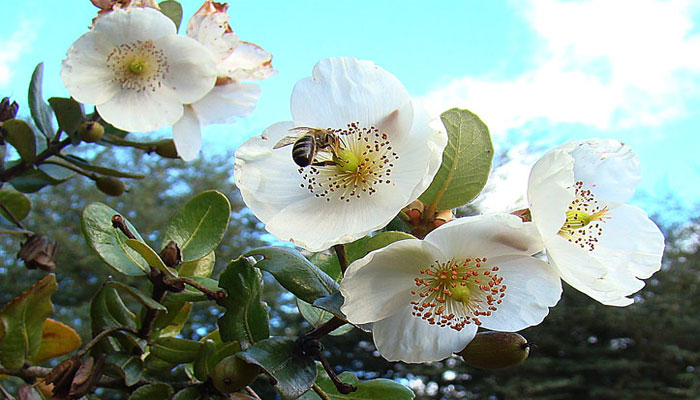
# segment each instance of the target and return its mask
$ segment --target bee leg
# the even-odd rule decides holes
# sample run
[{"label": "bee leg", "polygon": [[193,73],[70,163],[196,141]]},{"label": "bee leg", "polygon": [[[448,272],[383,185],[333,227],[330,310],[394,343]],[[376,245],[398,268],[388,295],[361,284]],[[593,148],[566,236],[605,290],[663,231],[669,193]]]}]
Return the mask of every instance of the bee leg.
[{"label": "bee leg", "polygon": [[330,160],[327,160],[323,161],[317,161],[310,164],[312,166],[332,166],[337,165],[337,162]]}]

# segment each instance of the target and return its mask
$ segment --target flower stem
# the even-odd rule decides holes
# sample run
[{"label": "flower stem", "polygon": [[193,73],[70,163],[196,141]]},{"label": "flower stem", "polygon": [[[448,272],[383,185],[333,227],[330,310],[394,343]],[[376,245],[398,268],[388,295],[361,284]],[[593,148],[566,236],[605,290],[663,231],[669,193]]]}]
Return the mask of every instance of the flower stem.
[{"label": "flower stem", "polygon": [[318,385],[314,383],[312,386],[312,388],[317,395],[323,400],[331,400],[331,399]]},{"label": "flower stem", "polygon": [[[18,218],[2,203],[0,203],[0,207],[4,212],[11,220],[17,227],[24,231],[28,230],[23,226]],[[32,235],[28,234],[24,235],[28,238]]]},{"label": "flower stem", "polygon": [[348,263],[345,246],[344,244],[338,244],[333,246],[335,252],[337,256],[342,273],[344,274],[344,273],[348,267]]}]

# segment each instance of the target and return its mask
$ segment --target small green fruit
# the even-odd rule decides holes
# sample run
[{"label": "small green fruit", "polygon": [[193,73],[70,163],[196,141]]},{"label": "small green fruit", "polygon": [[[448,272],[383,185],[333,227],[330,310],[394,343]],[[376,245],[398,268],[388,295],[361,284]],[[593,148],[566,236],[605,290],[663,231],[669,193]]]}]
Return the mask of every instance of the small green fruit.
[{"label": "small green fruit", "polygon": [[473,367],[490,370],[500,369],[516,365],[528,358],[530,345],[524,337],[517,333],[511,332],[500,332],[488,331],[478,333],[472,341],[461,351],[457,354],[463,357],[464,361]]},{"label": "small green fruit", "polygon": [[93,121],[83,121],[79,127],[77,133],[79,139],[85,142],[92,143],[96,142],[100,140],[104,134],[104,127],[100,123]]},{"label": "small green fruit", "polygon": [[156,154],[157,154],[164,158],[177,159],[179,158],[173,139],[164,139],[166,140],[159,141],[156,145],[155,150]]},{"label": "small green fruit", "polygon": [[223,393],[233,393],[242,389],[254,380],[261,371],[260,367],[256,365],[247,363],[234,355],[223,358],[214,369],[212,376],[212,381],[216,389]]},{"label": "small green fruit", "polygon": [[97,188],[104,193],[111,196],[118,196],[124,193],[126,189],[126,187],[123,181],[117,178],[106,176],[99,176],[95,181]]}]

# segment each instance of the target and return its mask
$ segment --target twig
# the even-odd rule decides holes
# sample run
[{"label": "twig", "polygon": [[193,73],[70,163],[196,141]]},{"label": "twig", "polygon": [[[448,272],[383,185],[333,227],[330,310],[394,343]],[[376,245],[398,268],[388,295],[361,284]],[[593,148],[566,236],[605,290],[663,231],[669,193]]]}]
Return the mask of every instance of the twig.
[{"label": "twig", "polygon": [[313,391],[323,400],[332,400],[318,385],[314,383],[312,386]]},{"label": "twig", "polygon": [[319,340],[311,337],[306,336],[301,338],[301,348],[304,355],[309,356],[321,362],[323,367],[339,393],[344,394],[348,394],[357,390],[357,387],[341,381],[322,352],[323,346]]},{"label": "twig", "polygon": [[120,215],[117,214],[112,217],[112,226],[116,228],[121,230],[129,239],[136,239],[136,238],[126,225],[125,222],[124,218]]},{"label": "twig", "polygon": [[95,345],[101,340],[106,337],[113,333],[121,331],[131,333],[135,335],[145,339],[135,330],[129,327],[119,326],[121,327],[114,327],[106,329],[98,334],[76,354],[80,359]]},{"label": "twig", "polygon": [[341,244],[338,244],[333,246],[334,249],[337,256],[342,273],[344,273],[348,267],[347,255],[346,254],[345,245]]},{"label": "twig", "polygon": [[36,156],[32,163],[23,162],[5,170],[0,170],[0,182],[6,182],[33,168],[35,166],[39,165],[48,158],[57,154],[65,147],[71,143],[71,138],[67,138],[59,142],[50,142],[46,149]]},{"label": "twig", "polygon": [[177,279],[197,289],[207,296],[208,300],[223,300],[227,298],[227,294],[224,290],[219,290],[213,291],[205,287],[198,282],[192,279],[185,277],[180,277]]},{"label": "twig", "polygon": [[15,400],[15,398],[11,395],[0,385],[0,392],[2,393],[6,400]]},{"label": "twig", "polygon": [[335,316],[329,320],[325,323],[309,332],[303,336],[304,338],[308,337],[309,338],[319,339],[325,336],[334,330],[346,324],[347,322]]},{"label": "twig", "polygon": [[[22,225],[20,220],[2,203],[0,203],[0,207],[16,226],[22,230],[27,231],[27,229]],[[29,234],[25,234],[28,239],[30,236]]]}]

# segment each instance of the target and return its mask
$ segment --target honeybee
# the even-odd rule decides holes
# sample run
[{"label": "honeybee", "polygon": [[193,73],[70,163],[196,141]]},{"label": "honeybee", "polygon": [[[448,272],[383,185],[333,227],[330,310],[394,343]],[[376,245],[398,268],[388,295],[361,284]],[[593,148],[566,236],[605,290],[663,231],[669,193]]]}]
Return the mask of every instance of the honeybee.
[{"label": "honeybee", "polygon": [[298,127],[290,129],[290,131],[296,131],[296,134],[283,137],[272,147],[276,149],[293,144],[292,153],[292,158],[297,165],[303,168],[310,165],[315,166],[321,166],[336,165],[336,162],[331,160],[319,161],[315,161],[316,155],[321,151],[326,151],[331,153],[334,158],[338,158],[337,154],[340,144],[339,137],[334,133],[328,130],[324,129],[305,127]]}]

